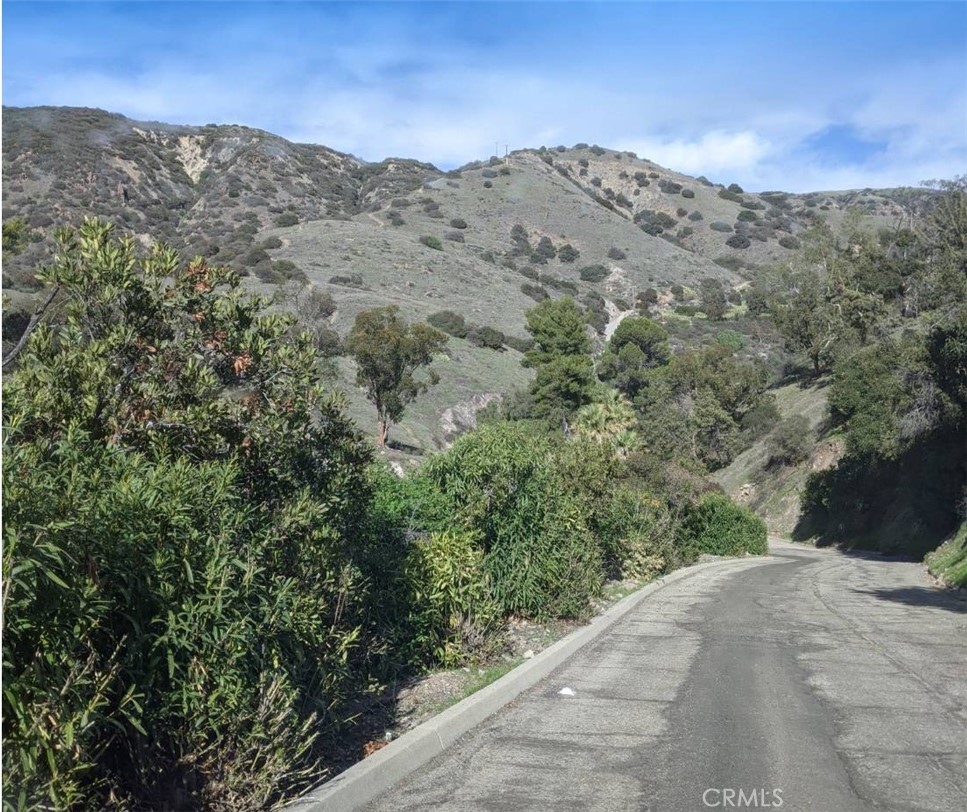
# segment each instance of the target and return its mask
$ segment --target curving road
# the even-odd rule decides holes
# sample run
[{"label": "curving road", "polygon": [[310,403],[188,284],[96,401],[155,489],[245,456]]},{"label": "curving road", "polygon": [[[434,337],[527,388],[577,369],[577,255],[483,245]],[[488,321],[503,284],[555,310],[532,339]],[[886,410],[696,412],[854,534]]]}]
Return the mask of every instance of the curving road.
[{"label": "curving road", "polygon": [[693,812],[709,809],[775,809],[835,812],[902,810],[940,812],[967,809],[967,598],[933,589],[920,565],[811,549],[775,541],[771,556],[708,569],[660,589],[536,686],[371,805],[370,810],[571,810]]}]

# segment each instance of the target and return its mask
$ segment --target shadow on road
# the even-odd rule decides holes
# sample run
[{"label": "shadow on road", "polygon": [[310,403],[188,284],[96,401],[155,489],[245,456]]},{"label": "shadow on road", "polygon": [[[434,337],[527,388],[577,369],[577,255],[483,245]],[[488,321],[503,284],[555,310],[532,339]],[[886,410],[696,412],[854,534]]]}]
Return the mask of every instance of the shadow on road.
[{"label": "shadow on road", "polygon": [[858,594],[870,595],[881,600],[901,603],[912,606],[937,608],[967,615],[967,597],[954,591],[937,588],[923,587],[898,587],[896,588],[883,588],[864,590],[853,590]]},{"label": "shadow on road", "polygon": [[923,559],[915,556],[899,553],[891,553],[860,548],[851,548],[838,545],[829,545],[843,555],[868,561],[918,563]]}]

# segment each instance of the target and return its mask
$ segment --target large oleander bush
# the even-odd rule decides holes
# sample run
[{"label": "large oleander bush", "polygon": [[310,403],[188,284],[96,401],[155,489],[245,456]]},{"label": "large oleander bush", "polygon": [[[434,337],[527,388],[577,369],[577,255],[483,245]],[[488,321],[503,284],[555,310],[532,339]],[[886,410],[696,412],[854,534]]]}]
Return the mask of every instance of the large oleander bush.
[{"label": "large oleander bush", "polygon": [[42,276],[59,290],[60,318],[36,329],[4,388],[4,579],[3,692],[5,802],[15,808],[92,808],[115,802],[136,807],[260,808],[297,788],[327,760],[320,733],[339,726],[360,674],[365,590],[352,548],[368,497],[366,470],[371,455],[335,399],[318,386],[318,360],[308,334],[293,335],[291,318],[267,312],[264,302],[241,293],[236,275],[195,261],[186,266],[164,247],[139,260],[132,242],[115,240],[109,228],[89,220],[77,234],[61,233],[57,257]]}]

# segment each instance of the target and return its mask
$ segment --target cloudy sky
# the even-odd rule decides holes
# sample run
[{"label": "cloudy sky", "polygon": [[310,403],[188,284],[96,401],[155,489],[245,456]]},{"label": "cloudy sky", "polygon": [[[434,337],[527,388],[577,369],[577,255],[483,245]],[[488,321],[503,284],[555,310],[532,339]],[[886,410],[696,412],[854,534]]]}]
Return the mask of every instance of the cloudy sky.
[{"label": "cloudy sky", "polygon": [[51,3],[3,2],[3,104],[8,105],[65,105],[98,107],[139,119],[191,124],[236,123],[259,127],[290,139],[321,144],[373,161],[392,156],[414,157],[447,169],[509,149],[587,142],[634,152],[676,170],[755,190],[782,189],[793,191],[905,185],[967,173],[967,2],[832,2],[502,2],[424,3],[200,2]]}]

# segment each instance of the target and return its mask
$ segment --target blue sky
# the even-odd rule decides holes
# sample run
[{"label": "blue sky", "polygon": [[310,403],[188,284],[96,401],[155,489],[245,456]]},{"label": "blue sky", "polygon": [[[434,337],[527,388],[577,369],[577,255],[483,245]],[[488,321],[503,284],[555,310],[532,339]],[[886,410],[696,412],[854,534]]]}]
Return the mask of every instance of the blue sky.
[{"label": "blue sky", "polygon": [[96,106],[139,119],[193,124],[236,123],[259,127],[294,140],[318,143],[374,161],[390,156],[413,157],[450,168],[504,149],[587,142],[636,152],[670,168],[755,190],[784,189],[792,191],[906,185],[967,173],[967,2],[744,2],[394,3],[230,2],[3,2],[3,104]]}]

